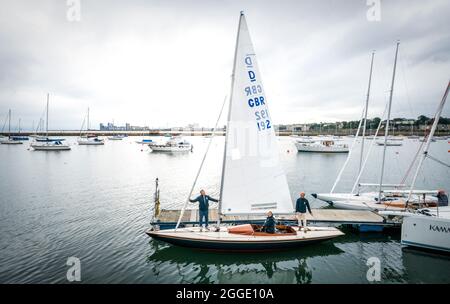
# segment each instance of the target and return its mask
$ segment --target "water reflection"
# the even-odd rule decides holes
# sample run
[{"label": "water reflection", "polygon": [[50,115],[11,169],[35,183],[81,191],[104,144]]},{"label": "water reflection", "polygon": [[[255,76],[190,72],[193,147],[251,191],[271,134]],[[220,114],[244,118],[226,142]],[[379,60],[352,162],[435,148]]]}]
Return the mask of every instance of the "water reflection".
[{"label": "water reflection", "polygon": [[287,251],[260,253],[228,253],[200,251],[168,245],[159,241],[151,240],[148,244],[150,253],[146,260],[157,280],[160,275],[164,275],[161,271],[165,269],[172,269],[178,273],[172,273],[174,277],[179,277],[179,282],[212,283],[263,283],[273,281],[287,283],[312,283],[313,270],[309,259],[342,254],[344,252],[330,242]]},{"label": "water reflection", "polygon": [[410,283],[450,283],[450,255],[447,255],[429,251],[425,251],[421,249],[414,249],[410,247],[406,247],[402,249],[402,260]]}]

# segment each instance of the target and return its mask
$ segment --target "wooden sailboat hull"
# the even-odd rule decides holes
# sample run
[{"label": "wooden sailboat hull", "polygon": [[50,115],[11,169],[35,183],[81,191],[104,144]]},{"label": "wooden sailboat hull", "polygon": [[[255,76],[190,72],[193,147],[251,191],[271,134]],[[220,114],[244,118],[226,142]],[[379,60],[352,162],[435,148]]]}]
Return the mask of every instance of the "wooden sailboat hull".
[{"label": "wooden sailboat hull", "polygon": [[175,229],[155,231],[149,230],[145,232],[154,239],[166,242],[170,244],[178,246],[205,250],[242,252],[249,251],[270,251],[290,249],[325,241],[345,234],[333,227],[310,227],[311,231],[299,231],[294,235],[274,235],[264,236],[244,235],[229,233],[226,227],[221,227],[219,232],[211,231],[205,231],[201,232],[196,226],[195,228],[180,228],[175,231]]}]

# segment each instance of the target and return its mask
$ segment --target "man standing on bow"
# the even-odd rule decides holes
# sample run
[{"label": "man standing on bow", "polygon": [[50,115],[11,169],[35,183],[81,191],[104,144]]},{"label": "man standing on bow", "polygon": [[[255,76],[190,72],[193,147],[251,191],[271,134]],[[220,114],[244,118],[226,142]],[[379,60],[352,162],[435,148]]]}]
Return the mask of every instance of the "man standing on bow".
[{"label": "man standing on bow", "polygon": [[303,227],[306,229],[307,224],[306,221],[306,211],[308,210],[311,215],[312,215],[311,209],[309,203],[309,201],[305,198],[305,194],[306,193],[302,192],[300,194],[300,198],[297,199],[296,204],[296,214],[298,222],[299,230]]},{"label": "man standing on bow", "polygon": [[200,231],[203,231],[203,222],[205,225],[205,229],[209,231],[210,230],[208,226],[208,217],[209,201],[218,202],[218,200],[213,198],[208,195],[207,196],[203,188],[200,192],[200,194],[197,198],[193,199],[189,199],[190,202],[198,202],[199,204],[199,221]]}]

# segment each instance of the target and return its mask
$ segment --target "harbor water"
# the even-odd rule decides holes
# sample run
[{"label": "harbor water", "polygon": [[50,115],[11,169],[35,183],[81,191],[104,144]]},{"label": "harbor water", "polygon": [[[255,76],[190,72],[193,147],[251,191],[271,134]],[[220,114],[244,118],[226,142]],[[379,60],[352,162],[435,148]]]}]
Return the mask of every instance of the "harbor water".
[{"label": "harbor water", "polygon": [[[205,252],[175,247],[153,240],[144,233],[149,226],[153,210],[154,180],[159,177],[162,208],[180,208],[185,201],[210,138],[198,137],[185,137],[194,145],[193,152],[174,154],[153,152],[146,146],[135,143],[138,137],[129,137],[119,141],[106,141],[105,146],[77,146],[75,137],[67,137],[67,142],[71,144],[72,151],[52,152],[32,151],[26,141],[23,145],[0,145],[0,283],[68,283],[66,274],[70,267],[66,264],[69,257],[77,257],[81,263],[81,283],[371,283],[367,276],[369,259],[374,258],[380,261],[380,283],[450,283],[450,256],[402,248],[399,233],[361,233],[346,229],[345,236],[320,244],[283,252],[226,254]],[[327,207],[325,203],[315,200],[310,194],[316,192],[329,192],[348,154],[297,153],[291,137],[278,137],[281,162],[286,173],[293,200],[304,190],[313,208]],[[387,148],[385,183],[398,183],[402,181],[421,143],[418,139],[405,139],[402,146]],[[224,137],[216,137],[213,141],[195,190],[196,194],[202,187],[213,197],[219,196]],[[434,161],[427,159],[417,181],[417,188],[450,190],[450,170]],[[383,147],[374,145],[361,182],[379,183],[381,158]],[[351,191],[359,164],[359,150],[357,147],[336,191]],[[432,143],[430,154],[448,163],[450,146],[446,139]],[[351,145],[352,139],[347,138],[342,141]]]}]

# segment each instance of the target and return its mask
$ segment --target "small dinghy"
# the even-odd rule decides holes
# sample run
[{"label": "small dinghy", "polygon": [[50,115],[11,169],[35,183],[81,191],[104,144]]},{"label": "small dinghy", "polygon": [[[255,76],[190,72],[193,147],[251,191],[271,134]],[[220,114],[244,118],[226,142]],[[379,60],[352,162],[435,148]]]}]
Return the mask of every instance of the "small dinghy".
[{"label": "small dinghy", "polygon": [[[263,216],[269,211],[277,215],[294,214],[294,208],[286,178],[279,161],[279,151],[273,123],[268,108],[268,102],[262,84],[255,55],[244,15],[241,11],[235,54],[231,92],[227,123],[219,205],[219,215],[251,215]],[[217,225],[213,230],[202,231],[201,227],[178,228],[189,200],[187,200],[181,213],[175,229],[159,230],[155,227],[145,232],[151,237],[174,245],[209,250],[232,251],[265,251],[286,249],[327,240],[343,235],[338,229],[331,227],[312,227],[306,230],[280,225],[276,226],[275,233],[262,232],[261,226],[248,224],[228,227],[220,224],[220,216]],[[211,138],[197,176],[198,177],[211,142]],[[214,129],[213,135],[220,118],[220,114]]]}]

